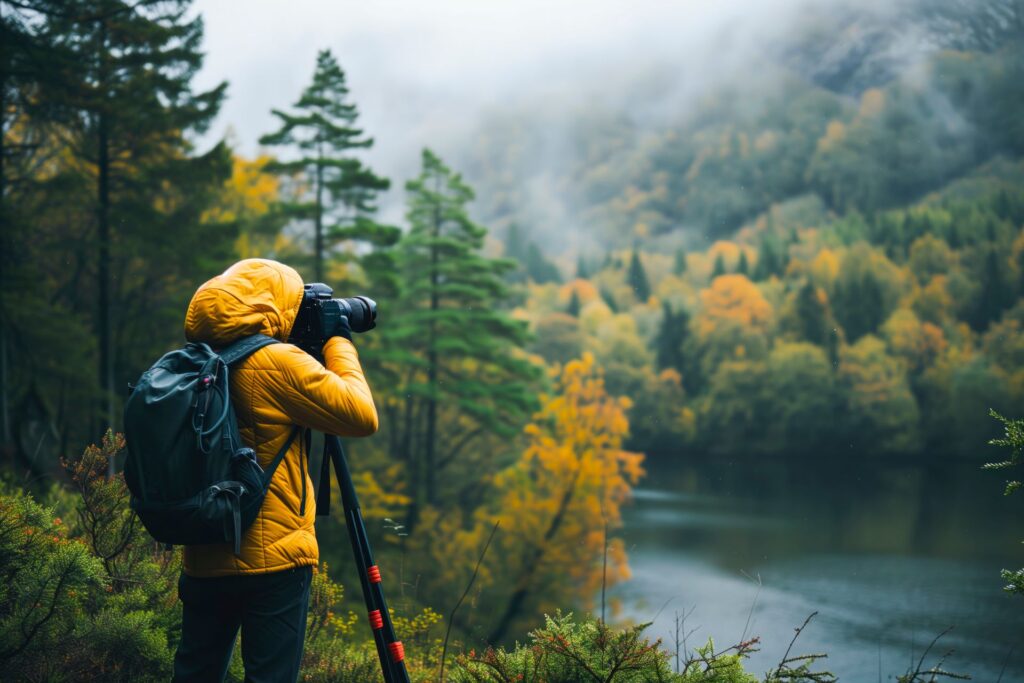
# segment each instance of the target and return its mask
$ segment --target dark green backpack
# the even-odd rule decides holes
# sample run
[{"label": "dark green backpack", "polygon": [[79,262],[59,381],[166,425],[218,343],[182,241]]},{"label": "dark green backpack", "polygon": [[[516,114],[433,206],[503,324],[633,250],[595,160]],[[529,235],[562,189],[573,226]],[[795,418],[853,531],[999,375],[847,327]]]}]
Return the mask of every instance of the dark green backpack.
[{"label": "dark green backpack", "polygon": [[278,341],[262,334],[243,338],[217,353],[204,343],[193,343],[164,355],[138,379],[125,405],[124,424],[128,453],[124,473],[131,496],[129,503],[153,538],[169,545],[232,543],[238,555],[242,533],[255,519],[274,473],[300,430],[297,426],[265,472],[261,467],[253,450],[242,443],[229,393],[229,368],[260,348]]}]

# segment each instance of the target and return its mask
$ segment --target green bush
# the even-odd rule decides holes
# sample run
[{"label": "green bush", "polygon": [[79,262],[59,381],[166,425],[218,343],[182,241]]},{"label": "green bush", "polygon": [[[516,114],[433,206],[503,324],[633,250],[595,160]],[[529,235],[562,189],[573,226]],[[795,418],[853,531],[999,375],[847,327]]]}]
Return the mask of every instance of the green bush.
[{"label": "green bush", "polygon": [[672,672],[668,663],[668,654],[659,649],[660,640],[651,644],[641,633],[650,624],[642,624],[616,632],[599,620],[589,619],[579,622],[573,620],[571,612],[564,615],[559,610],[554,617],[546,615],[546,626],[530,632],[531,645],[517,645],[512,651],[489,648],[477,657],[475,651],[456,656],[456,664],[449,679],[452,683],[508,683],[516,681],[545,681],[549,683],[576,683],[584,681],[619,681],[626,683],[685,680]]},{"label": "green bush", "polygon": [[[176,581],[181,569],[180,552],[167,552],[149,537],[128,505],[128,494],[122,475],[107,479],[107,462],[124,447],[123,437],[108,432],[100,445],[87,448],[81,458],[65,463],[75,491],[57,488],[48,493],[49,507],[37,503],[30,495],[0,484],[0,668],[6,681],[167,681],[172,674],[174,652],[180,639],[181,613]],[[530,643],[509,650],[489,648],[480,654],[453,639],[443,678],[451,683],[531,681],[548,683],[611,682],[749,683],[756,680],[742,668],[757,639],[715,653],[713,641],[688,656],[675,673],[659,640],[652,642],[642,635],[649,623],[616,630],[591,617],[578,621],[559,611],[529,635]],[[344,587],[330,579],[326,563],[314,571],[300,681],[315,683],[358,683],[380,679],[380,666],[372,635],[362,614],[344,609]],[[407,668],[413,683],[435,683],[441,678],[442,616],[426,606],[417,613],[390,614],[398,637],[405,643]],[[769,676],[768,681],[830,681],[808,673],[805,662],[814,662],[815,657],[794,657]],[[240,682],[245,678],[237,641],[226,680]]]},{"label": "green bush", "polygon": [[59,518],[24,494],[0,497],[0,669],[13,678],[30,679],[45,679],[61,667],[61,657],[67,653],[65,644],[70,640],[82,637],[88,629],[84,616],[105,587],[102,565],[83,543],[68,539],[66,529]]},{"label": "green bush", "polygon": [[[993,410],[989,413],[1002,423],[1005,431],[1003,438],[990,440],[989,444],[1003,447],[1010,450],[1010,459],[985,464],[983,468],[1003,470],[1010,469],[1015,471],[1024,465],[1024,419],[1009,420]],[[1024,568],[1017,570],[1002,570],[1002,578],[1008,582],[1004,589],[1011,593],[1024,595]],[[1015,479],[1009,479],[1006,484],[1003,495],[1010,495],[1022,487],[1022,481]]]}]

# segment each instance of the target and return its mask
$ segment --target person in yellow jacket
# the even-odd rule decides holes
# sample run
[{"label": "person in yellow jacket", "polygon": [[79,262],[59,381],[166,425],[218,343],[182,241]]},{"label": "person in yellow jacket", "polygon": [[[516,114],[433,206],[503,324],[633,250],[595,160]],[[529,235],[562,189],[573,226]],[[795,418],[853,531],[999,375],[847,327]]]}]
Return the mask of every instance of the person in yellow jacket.
[{"label": "person in yellow jacket", "polygon": [[[182,636],[174,662],[174,681],[223,681],[239,629],[246,681],[296,681],[301,662],[312,571],[319,558],[314,526],[315,504],[302,439],[295,439],[274,475],[256,520],[244,533],[238,556],[230,544],[186,546],[178,593],[183,605]],[[234,368],[230,376],[231,399],[244,443],[256,451],[260,464],[266,468],[297,426],[343,436],[369,436],[379,428],[377,412],[346,323],[338,335],[327,339],[322,350],[323,364],[294,345],[282,342],[261,348]],[[261,333],[286,342],[303,298],[303,281],[295,269],[270,259],[245,259],[200,286],[190,302],[184,323],[187,340],[206,343],[217,350],[244,336]]]}]

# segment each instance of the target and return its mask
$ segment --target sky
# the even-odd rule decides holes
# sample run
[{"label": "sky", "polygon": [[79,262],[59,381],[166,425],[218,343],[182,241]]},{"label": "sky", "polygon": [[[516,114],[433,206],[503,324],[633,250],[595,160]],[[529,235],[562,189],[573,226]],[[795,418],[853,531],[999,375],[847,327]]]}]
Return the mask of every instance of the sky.
[{"label": "sky", "polygon": [[635,116],[678,115],[708,87],[725,79],[758,77],[765,49],[811,12],[830,11],[839,2],[879,7],[882,0],[569,0],[437,0],[431,1],[353,0],[198,0],[193,8],[204,16],[206,60],[193,85],[202,90],[228,80],[228,96],[217,119],[198,143],[207,146],[229,133],[237,150],[248,157],[259,152],[258,136],[277,128],[270,109],[290,107],[311,79],[318,50],[330,48],[346,72],[351,97],[360,109],[359,123],[376,144],[363,155],[374,171],[392,179],[392,191],[381,199],[381,219],[400,222],[404,181],[416,174],[421,148],[428,146],[456,165],[484,115],[511,108],[520,111],[581,107],[640,88],[643,93],[631,107]]},{"label": "sky", "polygon": [[442,155],[472,131],[481,113],[534,97],[547,101],[600,95],[612,83],[627,81],[650,65],[677,66],[694,88],[712,74],[743,67],[753,47],[770,37],[773,27],[781,29],[814,0],[654,0],[563,2],[528,0],[438,0],[433,2],[272,0],[199,0],[194,7],[204,16],[206,60],[194,84],[203,89],[227,79],[229,96],[211,129],[201,141],[208,144],[232,130],[239,151],[250,156],[258,151],[257,137],[276,127],[270,109],[290,106],[310,80],[318,49],[331,48],[346,72],[352,97],[361,111],[360,123],[376,142],[367,159],[381,173],[394,177],[413,169],[423,145],[435,146]]}]

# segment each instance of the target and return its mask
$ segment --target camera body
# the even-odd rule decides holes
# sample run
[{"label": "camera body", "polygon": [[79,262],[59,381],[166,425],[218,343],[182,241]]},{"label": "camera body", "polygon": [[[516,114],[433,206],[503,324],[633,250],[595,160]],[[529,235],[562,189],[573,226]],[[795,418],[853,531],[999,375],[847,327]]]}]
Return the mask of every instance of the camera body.
[{"label": "camera body", "polygon": [[318,354],[326,340],[340,331],[341,320],[343,316],[347,318],[352,332],[364,332],[376,327],[377,303],[365,296],[346,298],[333,298],[333,288],[323,283],[311,283],[304,285],[304,295],[288,341],[309,352]]}]

